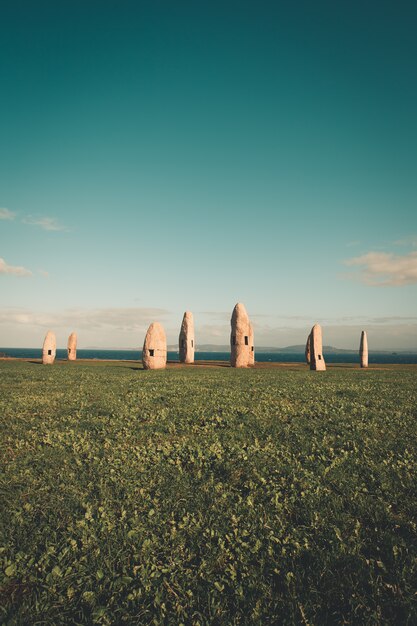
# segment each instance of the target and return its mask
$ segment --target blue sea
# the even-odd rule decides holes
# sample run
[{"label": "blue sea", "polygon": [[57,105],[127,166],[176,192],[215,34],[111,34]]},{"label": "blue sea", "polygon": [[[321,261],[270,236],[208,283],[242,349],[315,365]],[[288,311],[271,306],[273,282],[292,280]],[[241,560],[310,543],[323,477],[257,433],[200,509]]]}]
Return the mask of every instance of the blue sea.
[{"label": "blue sea", "polygon": [[[84,349],[77,349],[77,359],[86,359],[141,361],[141,351],[128,350]],[[401,353],[369,352],[369,363],[380,364],[417,364],[417,353]],[[256,356],[256,362],[292,362],[296,363],[305,361],[304,353],[291,353],[279,352],[275,353],[259,352]],[[39,359],[42,355],[42,350],[34,348],[0,348],[0,356],[4,355],[17,358]],[[357,353],[332,353],[324,356],[327,363],[356,363],[360,360]],[[195,352],[195,361],[228,361],[231,353],[225,352]],[[67,349],[57,349],[56,359],[67,359]],[[178,352],[168,352],[168,361],[178,361]]]}]

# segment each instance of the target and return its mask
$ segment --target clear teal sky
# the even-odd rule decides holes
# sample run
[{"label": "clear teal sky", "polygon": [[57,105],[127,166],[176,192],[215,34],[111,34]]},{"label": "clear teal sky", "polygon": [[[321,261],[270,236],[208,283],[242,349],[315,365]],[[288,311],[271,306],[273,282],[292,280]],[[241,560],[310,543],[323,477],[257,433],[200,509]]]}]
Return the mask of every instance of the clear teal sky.
[{"label": "clear teal sky", "polygon": [[69,331],[78,330],[79,346],[140,346],[148,325],[156,319],[165,325],[170,343],[176,342],[183,311],[194,311],[198,343],[227,343],[230,314],[236,302],[244,302],[255,324],[256,344],[282,346],[302,342],[315,321],[323,325],[324,342],[343,347],[357,347],[361,328],[368,329],[370,348],[417,348],[417,5],[411,2],[300,1],[296,2],[97,1],[59,1],[2,1],[0,28],[0,329],[0,346],[39,346],[48,328],[56,331],[59,346],[65,346]]}]

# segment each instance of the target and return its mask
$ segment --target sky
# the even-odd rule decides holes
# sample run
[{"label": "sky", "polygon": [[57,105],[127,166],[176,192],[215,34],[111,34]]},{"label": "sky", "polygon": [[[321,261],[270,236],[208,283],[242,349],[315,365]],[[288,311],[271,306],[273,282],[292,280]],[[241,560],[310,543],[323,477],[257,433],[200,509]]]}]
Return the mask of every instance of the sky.
[{"label": "sky", "polygon": [[183,314],[187,309],[194,313],[197,344],[228,344],[231,312],[236,302],[243,302],[255,327],[255,345],[280,347],[304,343],[313,323],[322,324],[324,344],[357,349],[362,328],[368,331],[369,349],[417,349],[417,4],[408,1],[262,1],[63,0],[59,1],[3,0],[0,32],[0,347],[38,347],[49,328],[56,333],[58,347],[65,347],[71,331],[78,333],[78,347],[141,347],[149,323],[162,322],[170,345],[176,343]]}]

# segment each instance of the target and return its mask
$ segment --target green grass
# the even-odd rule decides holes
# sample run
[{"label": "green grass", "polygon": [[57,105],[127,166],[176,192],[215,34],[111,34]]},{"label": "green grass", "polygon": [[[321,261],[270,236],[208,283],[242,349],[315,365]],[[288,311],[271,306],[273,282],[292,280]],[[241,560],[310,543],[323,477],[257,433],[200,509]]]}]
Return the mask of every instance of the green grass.
[{"label": "green grass", "polygon": [[301,368],[287,369],[233,370],[229,368],[177,368],[153,372],[128,363],[100,364],[65,363],[52,366],[0,361],[2,543],[0,621],[5,624],[310,624],[417,624],[416,592],[417,572],[417,453],[416,368],[391,367],[383,370],[331,369],[321,374]]}]

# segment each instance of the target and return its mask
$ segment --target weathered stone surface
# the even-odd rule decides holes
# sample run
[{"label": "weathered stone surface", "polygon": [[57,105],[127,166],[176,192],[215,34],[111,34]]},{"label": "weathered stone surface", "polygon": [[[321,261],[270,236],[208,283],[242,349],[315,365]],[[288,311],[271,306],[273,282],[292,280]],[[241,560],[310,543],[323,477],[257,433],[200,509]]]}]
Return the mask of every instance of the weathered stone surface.
[{"label": "weathered stone surface", "polygon": [[77,340],[77,334],[74,332],[72,332],[69,337],[68,340],[67,352],[68,356],[68,360],[72,361],[76,360]]},{"label": "weathered stone surface", "polygon": [[244,306],[242,303],[237,303],[234,308],[231,319],[231,366],[239,368],[248,367],[250,359],[250,348],[249,343],[250,327],[250,323],[248,315]]},{"label": "weathered stone surface", "polygon": [[361,335],[360,344],[359,357],[360,355],[360,364],[361,368],[367,368],[368,366],[368,348],[367,335],[366,331],[362,331]]},{"label": "weathered stone surface", "polygon": [[45,337],[43,345],[42,356],[42,364],[53,364],[55,359],[56,353],[56,339],[55,335],[52,331],[48,331]]},{"label": "weathered stone surface", "polygon": [[252,366],[255,364],[255,357],[254,336],[254,332],[253,325],[250,321],[249,338],[249,347],[250,351],[249,356],[249,365]]},{"label": "weathered stone surface", "polygon": [[322,352],[322,332],[320,324],[315,324],[312,329],[310,335],[310,370],[322,371],[326,370],[326,366]]},{"label": "weathered stone surface", "polygon": [[311,339],[311,332],[308,336],[305,349],[305,358],[307,365],[309,365],[311,361],[310,343]]},{"label": "weathered stone surface", "polygon": [[194,321],[192,312],[186,311],[184,314],[179,336],[179,358],[180,362],[188,364],[194,363],[195,349]]},{"label": "weathered stone surface", "polygon": [[167,357],[167,347],[165,331],[161,324],[157,322],[153,322],[149,327],[145,337],[142,354],[142,361],[144,369],[163,369],[166,367]]}]

